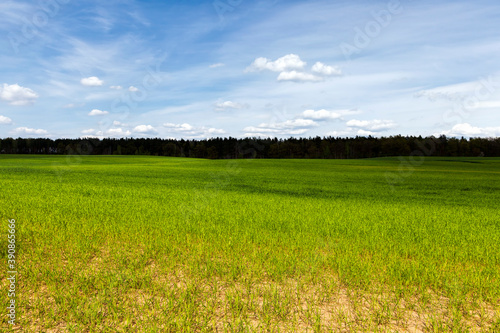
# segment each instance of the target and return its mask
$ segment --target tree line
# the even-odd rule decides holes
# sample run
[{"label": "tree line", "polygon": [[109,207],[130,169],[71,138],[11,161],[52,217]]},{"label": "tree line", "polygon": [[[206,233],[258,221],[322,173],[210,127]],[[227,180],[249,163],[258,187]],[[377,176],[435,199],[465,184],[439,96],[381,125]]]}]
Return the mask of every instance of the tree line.
[{"label": "tree line", "polygon": [[147,155],[220,159],[255,158],[296,159],[306,158],[317,159],[350,159],[416,155],[425,156],[500,157],[500,138],[459,138],[442,136],[438,137],[404,136],[379,137],[381,138],[359,136],[350,138],[330,137],[289,138],[285,139],[271,138],[248,138],[240,139],[231,137],[196,140],[149,138],[124,138],[116,139],[112,138],[98,139],[92,138],[76,139],[10,138],[0,139],[0,154],[47,154],[70,155]]}]

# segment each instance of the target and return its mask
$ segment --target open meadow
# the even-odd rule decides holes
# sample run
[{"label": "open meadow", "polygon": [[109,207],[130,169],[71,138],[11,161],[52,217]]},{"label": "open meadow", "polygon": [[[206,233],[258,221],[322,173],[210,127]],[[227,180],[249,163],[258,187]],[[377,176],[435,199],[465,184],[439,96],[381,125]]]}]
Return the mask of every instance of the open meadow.
[{"label": "open meadow", "polygon": [[[500,158],[427,158],[421,163],[408,164],[397,158],[353,160],[211,160],[141,156],[54,156],[0,155],[0,218],[3,225],[0,241],[2,262],[7,263],[7,224],[9,219],[16,219],[17,281],[17,332],[387,332],[500,332]],[[2,274],[3,304],[7,307],[7,267]],[[2,315],[1,330],[9,328],[6,315]]]}]

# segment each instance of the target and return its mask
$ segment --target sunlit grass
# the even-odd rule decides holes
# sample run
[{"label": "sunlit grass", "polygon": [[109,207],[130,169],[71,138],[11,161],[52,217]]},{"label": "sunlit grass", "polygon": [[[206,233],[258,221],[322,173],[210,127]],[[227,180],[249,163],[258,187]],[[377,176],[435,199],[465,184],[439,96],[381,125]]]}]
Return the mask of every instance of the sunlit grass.
[{"label": "sunlit grass", "polygon": [[[16,218],[19,235],[19,326],[25,331],[53,330],[62,332],[259,331],[402,331],[415,329],[437,332],[500,331],[500,213],[497,207],[500,197],[500,159],[461,159],[429,158],[421,165],[404,174],[399,159],[347,160],[205,160],[153,157],[100,157],[0,156],[0,219]],[[387,183],[387,172],[402,176],[398,183]],[[0,243],[4,260],[7,247],[5,228]],[[1,327],[8,326],[4,315]]]}]

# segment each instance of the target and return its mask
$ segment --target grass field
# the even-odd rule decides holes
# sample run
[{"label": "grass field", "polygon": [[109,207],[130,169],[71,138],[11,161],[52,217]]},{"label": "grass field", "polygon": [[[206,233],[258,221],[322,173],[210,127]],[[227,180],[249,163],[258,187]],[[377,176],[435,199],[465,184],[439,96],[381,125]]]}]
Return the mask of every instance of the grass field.
[{"label": "grass field", "polygon": [[[17,324],[13,329],[24,332],[337,332],[470,332],[500,332],[500,159],[482,158],[426,158],[424,163],[409,170],[396,158],[360,160],[205,160],[176,158],[111,156],[104,157],[28,156],[0,155],[0,218],[3,225],[0,242],[2,261],[7,262],[7,220],[16,219],[18,261]],[[2,276],[4,310],[7,304],[6,267]],[[1,330],[9,328],[6,315],[2,315]]]}]

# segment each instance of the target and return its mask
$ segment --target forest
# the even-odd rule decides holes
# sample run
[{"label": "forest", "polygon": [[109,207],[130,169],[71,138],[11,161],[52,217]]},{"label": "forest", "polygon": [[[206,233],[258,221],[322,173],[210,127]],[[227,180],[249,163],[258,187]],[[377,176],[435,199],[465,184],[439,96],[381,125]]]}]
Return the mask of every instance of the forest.
[{"label": "forest", "polygon": [[285,139],[271,138],[214,138],[199,140],[169,139],[155,138],[106,138],[102,139],[92,138],[67,139],[31,138],[10,138],[0,139],[0,154],[46,154],[69,155],[146,155],[219,159],[258,158],[287,159],[353,159],[398,156],[439,156],[462,157],[500,157],[500,138],[458,138],[442,136],[438,137],[404,136],[377,137],[364,137],[360,136],[349,138],[331,137],[289,138]]}]

